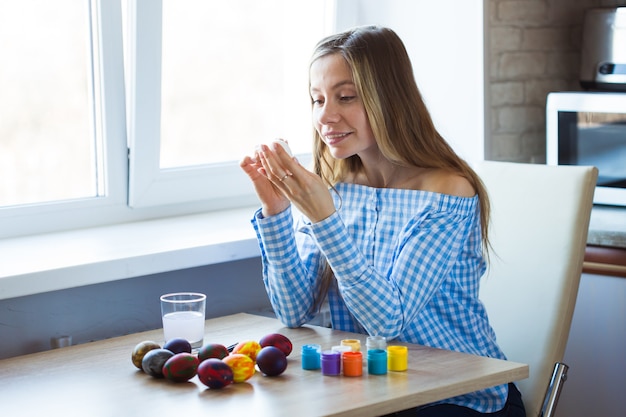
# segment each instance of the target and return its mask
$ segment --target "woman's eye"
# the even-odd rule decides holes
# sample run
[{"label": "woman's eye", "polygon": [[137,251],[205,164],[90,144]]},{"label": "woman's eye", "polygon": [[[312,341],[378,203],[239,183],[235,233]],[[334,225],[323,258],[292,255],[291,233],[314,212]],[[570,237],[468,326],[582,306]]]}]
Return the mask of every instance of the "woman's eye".
[{"label": "woman's eye", "polygon": [[351,101],[357,96],[341,96],[340,99],[342,101]]}]

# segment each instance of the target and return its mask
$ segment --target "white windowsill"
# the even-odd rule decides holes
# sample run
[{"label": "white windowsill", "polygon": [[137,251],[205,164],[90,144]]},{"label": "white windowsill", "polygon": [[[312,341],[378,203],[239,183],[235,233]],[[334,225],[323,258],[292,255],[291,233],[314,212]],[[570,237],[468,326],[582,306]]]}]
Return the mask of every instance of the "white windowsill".
[{"label": "white windowsill", "polygon": [[57,233],[0,240],[0,299],[5,299],[93,284],[200,266],[244,259],[259,256],[259,249],[250,220],[257,207],[183,216]]}]

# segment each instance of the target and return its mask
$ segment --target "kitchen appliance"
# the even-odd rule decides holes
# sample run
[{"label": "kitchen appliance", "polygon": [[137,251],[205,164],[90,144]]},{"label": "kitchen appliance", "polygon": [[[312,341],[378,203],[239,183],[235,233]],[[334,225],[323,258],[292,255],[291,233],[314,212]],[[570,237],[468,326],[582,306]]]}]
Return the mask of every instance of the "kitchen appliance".
[{"label": "kitchen appliance", "polygon": [[547,163],[551,165],[588,165],[597,166],[599,173],[594,198],[594,204],[626,206],[626,93],[610,92],[556,92],[548,94],[546,110],[546,125]]},{"label": "kitchen appliance", "polygon": [[612,7],[610,8],[599,8],[589,9],[585,14],[583,25],[583,33],[581,56],[580,85],[585,89],[593,89],[617,91],[626,91],[626,7]]}]

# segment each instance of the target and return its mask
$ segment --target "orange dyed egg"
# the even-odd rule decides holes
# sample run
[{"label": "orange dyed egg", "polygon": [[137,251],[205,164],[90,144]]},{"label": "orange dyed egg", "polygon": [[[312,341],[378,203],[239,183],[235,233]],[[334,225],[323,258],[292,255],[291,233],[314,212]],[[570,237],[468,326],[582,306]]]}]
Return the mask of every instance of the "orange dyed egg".
[{"label": "orange dyed egg", "polygon": [[232,369],[233,373],[233,383],[239,383],[244,382],[253,376],[255,372],[255,362],[249,356],[239,353],[233,353],[221,360],[228,365]]},{"label": "orange dyed egg", "polygon": [[256,361],[256,357],[258,353],[262,347],[258,341],[252,340],[247,341],[239,342],[235,347],[231,353],[243,354],[249,357],[253,360],[251,361]]}]

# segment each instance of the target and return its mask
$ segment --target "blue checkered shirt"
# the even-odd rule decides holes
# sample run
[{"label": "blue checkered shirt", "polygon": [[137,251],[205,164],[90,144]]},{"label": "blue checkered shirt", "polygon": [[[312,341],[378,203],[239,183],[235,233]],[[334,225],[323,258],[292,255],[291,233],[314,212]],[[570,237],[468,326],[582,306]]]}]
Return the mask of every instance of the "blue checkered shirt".
[{"label": "blue checkered shirt", "polygon": [[[321,273],[327,260],[334,273],[337,283],[331,286],[328,295],[332,327],[339,330],[384,336],[388,339],[420,344],[479,355],[505,359],[495,340],[495,335],[488,322],[486,311],[478,298],[479,281],[486,268],[482,253],[478,197],[466,198],[417,190],[377,188],[339,182],[333,195],[337,211],[325,220],[312,224],[307,218],[289,210],[264,219],[259,209],[252,221],[260,244],[265,288],[278,318],[288,327],[297,327],[313,319],[316,313],[313,308]],[[508,390],[505,384],[444,401],[486,412],[498,411],[504,406]]]}]

